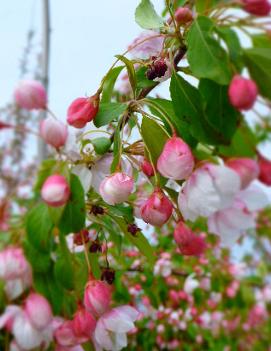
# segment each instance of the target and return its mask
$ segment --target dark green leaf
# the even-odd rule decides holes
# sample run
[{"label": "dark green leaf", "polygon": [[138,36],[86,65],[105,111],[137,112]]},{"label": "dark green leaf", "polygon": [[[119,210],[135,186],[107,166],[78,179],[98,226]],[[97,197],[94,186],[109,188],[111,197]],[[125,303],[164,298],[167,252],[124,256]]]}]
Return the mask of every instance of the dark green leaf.
[{"label": "dark green leaf", "polygon": [[65,208],[59,224],[59,228],[63,234],[76,233],[85,227],[85,216],[86,218],[85,209],[85,203],[84,192],[83,188],[79,179],[75,174],[71,174],[70,184],[71,194],[69,201]]},{"label": "dark green leaf", "polygon": [[234,136],[233,137],[231,144],[229,146],[221,147],[219,148],[219,152],[223,155],[229,157],[248,157],[252,158],[255,157],[256,151],[256,144],[257,142],[253,133],[249,127],[243,122],[243,123],[237,130]]},{"label": "dark green leaf", "polygon": [[120,163],[120,159],[121,155],[120,149],[122,145],[121,143],[120,132],[120,128],[121,124],[120,122],[115,130],[114,139],[113,152],[114,156],[113,161],[111,165],[111,173],[115,172],[117,168]]},{"label": "dark green leaf", "polygon": [[252,78],[256,82],[261,93],[265,97],[271,99],[271,48],[251,48],[253,49],[248,49],[244,51],[244,58],[250,74]]},{"label": "dark green leaf", "polygon": [[94,120],[94,122],[95,126],[99,128],[100,127],[106,125],[110,123],[114,120],[117,120],[120,115],[126,110],[127,106],[128,105],[121,103],[114,102],[110,103],[101,103],[99,109],[99,111]]},{"label": "dark green leaf", "polygon": [[239,114],[235,108],[230,104],[228,97],[228,87],[217,84],[211,80],[201,79],[199,86],[199,90],[203,98],[205,116],[210,125],[220,134],[223,135],[225,142],[230,143],[232,137],[236,130],[239,118]]},{"label": "dark green leaf", "polygon": [[109,103],[111,99],[115,84],[116,81],[120,73],[124,67],[125,66],[120,66],[113,68],[106,77],[103,84],[103,89],[102,94],[101,103]]},{"label": "dark green leaf", "polygon": [[74,287],[74,280],[73,267],[69,258],[68,261],[66,256],[62,256],[57,259],[57,260],[54,266],[54,275],[57,282],[64,288],[68,290],[72,290]]},{"label": "dark green leaf", "polygon": [[206,78],[211,79],[220,84],[228,84],[231,79],[231,73],[229,67],[229,60],[226,52],[219,43],[213,36],[214,24],[209,18],[200,15],[193,23],[189,31],[187,38],[188,46],[187,57],[191,70],[196,77],[201,78]]},{"label": "dark green leaf", "polygon": [[205,115],[203,108],[201,97],[199,90],[190,84],[184,79],[179,75],[173,73],[170,86],[170,91],[174,109],[177,116],[183,121],[181,122],[187,125],[192,136],[199,141],[204,143],[217,144],[222,144],[226,142],[225,139],[221,133],[216,131],[209,123]]},{"label": "dark green leaf", "polygon": [[149,151],[151,155],[153,163],[156,164],[157,160],[159,157],[163,149],[164,145],[168,139],[167,135],[160,125],[149,118],[143,117],[142,121],[141,130],[143,140]]},{"label": "dark green leaf", "polygon": [[157,29],[163,27],[163,20],[156,12],[153,5],[150,0],[141,0],[141,2],[136,9],[135,15],[135,19],[138,25],[143,28],[146,29]]},{"label": "dark green leaf", "polygon": [[128,59],[124,56],[120,55],[116,55],[117,58],[123,62],[126,66],[129,79],[130,84],[135,95],[136,86],[137,84],[136,79],[136,75],[133,62]]},{"label": "dark green leaf", "polygon": [[27,259],[31,265],[34,272],[43,273],[45,273],[49,271],[52,265],[52,262],[49,251],[48,253],[44,253],[40,251],[39,251],[27,240],[25,240],[23,244],[25,254],[27,258]]},{"label": "dark green leaf", "polygon": [[106,153],[110,148],[111,144],[111,140],[107,138],[103,137],[99,137],[101,138],[92,139],[91,142],[93,146],[96,153],[100,155],[102,155]]},{"label": "dark green leaf", "polygon": [[53,223],[51,220],[48,208],[44,203],[40,203],[31,210],[27,216],[26,221],[27,240],[39,251],[46,252],[50,251],[51,243],[52,235],[51,237],[53,227]]},{"label": "dark green leaf", "polygon": [[96,279],[100,279],[101,277],[101,270],[99,266],[98,258],[98,254],[94,253],[90,253],[89,256],[91,268],[91,270],[93,274]]},{"label": "dark green leaf", "polygon": [[235,31],[227,27],[218,27],[217,26],[216,31],[221,38],[223,39],[227,46],[229,52],[229,56],[231,60],[238,69],[241,70],[244,66],[242,54],[242,49],[238,36]]},{"label": "dark green leaf", "polygon": [[220,0],[196,0],[196,9],[199,14],[204,13],[208,10],[212,9],[219,1]]},{"label": "dark green leaf", "polygon": [[164,117],[165,114],[174,126],[178,135],[186,142],[192,147],[196,145],[196,141],[190,133],[189,129],[189,125],[180,117],[175,113],[173,106],[172,101],[164,99],[158,98],[153,99],[147,99],[149,107],[153,115],[160,117],[163,121],[167,130],[170,132],[171,130],[169,125],[167,121]]}]

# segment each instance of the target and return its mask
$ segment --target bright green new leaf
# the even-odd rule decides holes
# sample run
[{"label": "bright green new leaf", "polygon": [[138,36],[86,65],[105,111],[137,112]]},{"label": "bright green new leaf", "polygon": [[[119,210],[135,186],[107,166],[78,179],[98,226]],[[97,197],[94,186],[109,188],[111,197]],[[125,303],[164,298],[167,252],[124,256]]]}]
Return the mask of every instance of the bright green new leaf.
[{"label": "bright green new leaf", "polygon": [[133,93],[135,94],[137,84],[136,79],[136,75],[133,62],[129,60],[129,59],[124,56],[120,55],[116,55],[115,57],[122,61],[126,66],[129,79],[129,81],[131,85]]},{"label": "bright green new leaf", "polygon": [[102,94],[101,103],[107,103],[111,101],[112,94],[114,89],[115,83],[120,73],[124,67],[125,66],[119,66],[114,68],[113,68],[106,77],[104,81],[103,86]]},{"label": "bright green new leaf", "polygon": [[110,123],[114,120],[117,120],[120,115],[126,110],[127,106],[126,104],[114,102],[109,102],[111,103],[101,103],[99,109],[99,111],[94,120],[94,122],[95,126],[99,128],[100,127],[106,125]]},{"label": "bright green new leaf", "polygon": [[135,16],[135,20],[139,26],[145,29],[155,29],[162,28],[163,26],[163,19],[157,14],[151,1],[149,0],[141,0],[141,1],[137,8],[136,9]]},{"label": "bright green new leaf", "polygon": [[189,31],[187,38],[188,47],[187,56],[191,70],[196,77],[201,78],[207,78],[216,81],[217,83],[227,85],[231,79],[231,73],[227,54],[218,41],[213,37],[214,26],[213,22],[208,18],[200,15],[193,23]]},{"label": "bright green new leaf", "polygon": [[141,130],[143,140],[147,147],[150,152],[152,160],[156,166],[157,159],[159,158],[159,157],[163,149],[164,145],[168,139],[167,135],[160,125],[152,120],[146,117],[143,117],[142,121]]},{"label": "bright green new leaf", "polygon": [[111,140],[105,137],[99,137],[101,138],[96,138],[91,140],[92,146],[93,144],[94,149],[97,154],[102,155],[106,153],[110,148],[111,144]]}]

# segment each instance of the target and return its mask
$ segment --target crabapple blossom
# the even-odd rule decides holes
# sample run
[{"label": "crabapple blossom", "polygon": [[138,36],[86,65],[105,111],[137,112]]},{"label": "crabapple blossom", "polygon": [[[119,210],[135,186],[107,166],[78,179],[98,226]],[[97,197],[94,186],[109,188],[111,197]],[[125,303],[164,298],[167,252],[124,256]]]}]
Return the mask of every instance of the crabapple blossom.
[{"label": "crabapple blossom", "polygon": [[46,91],[44,87],[39,81],[33,80],[24,80],[20,82],[19,83],[14,92],[15,101],[19,106],[28,110],[40,109],[44,109],[46,108],[47,100],[47,95]]},{"label": "crabapple blossom", "polygon": [[68,130],[66,125],[52,117],[48,117],[40,122],[40,134],[44,141],[48,144],[58,149],[59,148],[65,145],[67,138],[68,134]]},{"label": "crabapple blossom", "polygon": [[141,217],[145,222],[155,226],[161,226],[167,222],[172,214],[173,209],[173,205],[163,192],[159,189],[156,189],[153,193],[143,204],[140,209],[141,213]]},{"label": "crabapple blossom", "polygon": [[104,201],[111,205],[113,205],[127,201],[129,196],[132,192],[134,187],[134,181],[131,177],[126,174],[121,172],[117,172],[117,173],[105,178],[100,185],[99,191]]},{"label": "crabapple blossom", "polygon": [[185,281],[184,284],[183,290],[186,294],[191,295],[195,289],[199,287],[200,285],[199,281],[196,279],[195,279],[193,274],[192,274],[188,276]]},{"label": "crabapple blossom", "polygon": [[99,97],[95,95],[92,96],[88,98],[78,98],[73,101],[69,107],[67,113],[67,120],[68,124],[76,128],[81,128],[85,127],[86,124],[94,119],[98,112],[99,108]]},{"label": "crabapple blossom", "polygon": [[16,247],[9,247],[0,252],[0,278],[4,280],[12,280],[17,279],[22,277],[27,273],[29,269],[29,265],[25,258],[22,248]]},{"label": "crabapple blossom", "polygon": [[154,176],[154,171],[153,167],[150,162],[145,159],[144,160],[141,164],[141,169],[144,174],[148,177],[150,177]]},{"label": "crabapple blossom", "polygon": [[181,220],[177,225],[174,231],[174,238],[180,250],[183,255],[193,256],[197,256],[202,254],[205,250],[206,249],[206,245],[203,237],[195,235],[192,230],[188,227]]},{"label": "crabapple blossom", "polygon": [[52,320],[53,317],[51,307],[47,300],[41,295],[36,293],[31,293],[27,298],[25,303],[25,307],[24,309],[27,316],[29,320],[34,327],[39,330],[43,329],[49,325]]},{"label": "crabapple blossom", "polygon": [[74,332],[74,328],[73,321],[69,320],[64,321],[58,325],[54,332],[54,336],[59,346],[60,345],[66,347],[71,347],[76,345],[80,343],[80,340],[78,340]]},{"label": "crabapple blossom", "polygon": [[134,308],[128,305],[124,305],[115,308],[105,313],[99,318],[94,334],[94,341],[96,345],[102,349],[109,350],[118,351],[127,346],[127,338],[126,333],[132,331],[135,327],[134,323],[139,316],[139,312]]},{"label": "crabapple blossom", "polygon": [[255,160],[247,158],[234,158],[227,160],[227,161],[225,165],[230,168],[237,172],[240,178],[241,182],[241,189],[245,189],[249,184],[259,176],[259,168],[258,164]]},{"label": "crabapple blossom", "polygon": [[160,34],[159,33],[154,31],[149,30],[143,32],[132,42],[128,48],[129,50],[130,48],[130,54],[135,58],[147,59],[148,58],[159,55],[162,49],[163,45],[163,37],[158,35]]},{"label": "crabapple blossom", "polygon": [[112,294],[111,287],[106,283],[102,281],[90,279],[87,284],[85,288],[84,297],[84,305],[87,310],[91,313],[96,316],[99,316],[106,312],[109,308],[111,301]]},{"label": "crabapple blossom", "polygon": [[96,325],[96,321],[92,314],[87,311],[87,310],[83,308],[79,308],[75,315],[73,319],[73,330],[76,337],[82,343],[88,341],[91,337],[95,329]]},{"label": "crabapple blossom", "polygon": [[188,180],[183,185],[178,198],[178,204],[184,218],[184,219],[194,221],[199,217],[208,217],[210,216],[219,210],[230,207],[236,194],[240,188],[240,178],[236,172],[223,165],[216,165],[207,163],[194,171]]},{"label": "crabapple blossom", "polygon": [[245,78],[239,75],[235,75],[233,78],[229,87],[229,98],[232,105],[239,110],[250,110],[253,106],[257,98],[258,93],[258,89],[256,84],[253,80]]},{"label": "crabapple blossom", "polygon": [[42,199],[46,202],[48,206],[57,207],[59,207],[65,205],[69,199],[70,195],[70,188],[64,176],[58,174],[54,174],[54,175],[49,176],[44,183],[42,187],[41,192]]},{"label": "crabapple blossom", "polygon": [[165,177],[172,179],[179,180],[187,179],[191,174],[193,170],[194,166],[194,159],[191,151],[188,145],[180,138],[174,136],[167,141],[159,158],[157,162],[157,168],[160,173]]},{"label": "crabapple blossom", "polygon": [[80,164],[73,167],[72,172],[73,174],[77,175],[82,185],[85,192],[86,193],[88,192],[91,186],[92,182],[92,177],[93,179],[92,173],[89,169],[89,168],[84,165]]}]

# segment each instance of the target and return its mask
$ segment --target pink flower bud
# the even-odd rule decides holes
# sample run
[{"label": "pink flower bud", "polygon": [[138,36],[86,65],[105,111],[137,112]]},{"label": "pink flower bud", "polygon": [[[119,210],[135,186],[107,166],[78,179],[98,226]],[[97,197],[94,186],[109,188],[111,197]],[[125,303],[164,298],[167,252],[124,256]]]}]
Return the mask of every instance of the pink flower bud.
[{"label": "pink flower bud", "polygon": [[64,346],[70,347],[75,345],[79,343],[79,342],[74,333],[73,326],[73,321],[69,320],[66,320],[57,328],[54,334],[56,340],[59,345]]},{"label": "pink flower bud", "polygon": [[141,207],[141,216],[142,218],[145,222],[155,226],[161,226],[167,222],[171,215],[173,210],[173,206],[171,202],[170,201],[160,189],[158,189],[153,192],[153,193],[145,202]]},{"label": "pink flower bud", "polygon": [[76,128],[81,128],[85,127],[86,124],[94,119],[98,112],[99,108],[99,99],[100,98],[95,95],[88,98],[78,98],[73,101],[69,107],[67,113],[67,120],[68,124]]},{"label": "pink flower bud", "polygon": [[259,154],[259,166],[260,170],[259,179],[261,182],[268,186],[271,186],[271,161]]},{"label": "pink flower bud", "polygon": [[41,194],[42,198],[47,204],[48,205],[54,207],[58,207],[64,205],[68,200],[70,196],[70,189],[68,184],[64,176],[56,174],[48,177],[44,183],[41,190]]},{"label": "pink flower bud", "polygon": [[20,82],[15,90],[14,95],[16,103],[21,107],[27,109],[27,110],[40,109],[44,109],[46,108],[47,100],[47,94],[45,89],[41,83],[37,81],[33,80],[25,80]]},{"label": "pink flower bud", "polygon": [[28,297],[25,304],[25,311],[28,318],[30,322],[35,328],[40,330],[46,328],[51,322],[53,317],[51,307],[47,300],[42,295],[35,293],[31,293]]},{"label": "pink flower bud", "polygon": [[243,77],[239,75],[235,75],[231,82],[230,86],[229,87],[229,98],[231,103],[236,109],[241,110],[248,110],[252,108],[257,98],[258,93],[258,89],[256,83],[252,80],[244,78]]},{"label": "pink flower bud", "polygon": [[189,8],[185,7],[180,7],[176,10],[175,15],[175,20],[176,20],[178,24],[185,24],[192,21],[193,19],[193,14],[191,10]]},{"label": "pink flower bud", "polygon": [[166,143],[157,163],[157,168],[160,173],[165,177],[172,179],[178,180],[182,180],[188,178],[191,174],[193,170],[194,166],[194,159],[191,151],[188,145],[180,138],[176,137],[171,137]]},{"label": "pink flower bud", "polygon": [[234,159],[230,159],[226,162],[226,166],[232,169],[236,172],[237,172],[240,177],[241,183],[241,189],[242,189],[246,188],[249,184],[259,176],[259,168],[258,164],[255,160],[247,158],[232,158]]},{"label": "pink flower bud", "polygon": [[121,172],[117,172],[117,173],[105,178],[100,185],[99,191],[104,201],[111,205],[113,205],[127,201],[129,196],[133,192],[134,182],[132,178],[126,174]]},{"label": "pink flower bud", "polygon": [[73,330],[75,335],[81,343],[87,342],[91,337],[95,329],[96,325],[96,321],[94,317],[87,311],[83,308],[80,308],[76,313],[73,320]]},{"label": "pink flower bud", "polygon": [[243,0],[243,6],[244,10],[253,15],[258,16],[268,16],[270,12],[271,8],[271,5],[268,0]]},{"label": "pink flower bud", "polygon": [[148,177],[150,177],[154,176],[154,170],[150,162],[145,159],[141,164],[141,169],[144,174]]},{"label": "pink flower bud", "polygon": [[192,256],[198,256],[202,254],[205,250],[206,248],[206,244],[204,238],[200,236],[195,235],[191,229],[189,228],[181,221],[178,224],[174,231],[174,238],[179,247],[180,250],[183,255]]},{"label": "pink flower bud", "polygon": [[101,315],[109,309],[109,306],[111,302],[112,293],[111,291],[111,287],[106,283],[102,281],[98,280],[92,280],[91,278],[87,284],[85,289],[84,296],[84,304],[86,309],[94,315],[96,316],[100,316]]},{"label": "pink flower bud", "polygon": [[55,119],[51,117],[49,117],[40,122],[40,134],[44,141],[48,144],[58,149],[59,148],[63,146],[66,142],[68,134],[67,126],[62,123],[62,122]]},{"label": "pink flower bud", "polygon": [[28,272],[30,268],[29,264],[28,263],[25,258],[23,251],[21,248],[14,247],[10,247],[0,252],[0,279],[8,280],[12,280],[21,278],[25,276]]}]

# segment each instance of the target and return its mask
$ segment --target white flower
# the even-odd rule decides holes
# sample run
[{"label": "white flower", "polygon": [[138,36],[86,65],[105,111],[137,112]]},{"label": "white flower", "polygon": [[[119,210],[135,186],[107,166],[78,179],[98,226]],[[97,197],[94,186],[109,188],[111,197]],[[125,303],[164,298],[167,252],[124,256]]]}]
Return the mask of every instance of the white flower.
[{"label": "white flower", "polygon": [[192,294],[194,290],[200,286],[200,284],[198,280],[194,278],[194,274],[190,274],[186,279],[184,283],[184,287],[183,288],[184,292],[185,292],[190,295]]},{"label": "white flower", "polygon": [[185,219],[188,220],[194,221],[201,216],[207,218],[217,211],[231,206],[234,197],[240,189],[240,177],[232,170],[222,165],[206,164],[196,170],[184,184],[179,195],[178,201],[179,207]]},{"label": "white flower", "polygon": [[130,306],[126,305],[115,308],[104,314],[98,320],[94,334],[94,342],[98,348],[98,349],[103,350],[118,351],[127,346],[127,338],[126,333],[134,329],[135,328],[134,321],[138,318],[139,314],[137,310]]},{"label": "white flower", "polygon": [[243,234],[248,230],[256,228],[255,215],[254,211],[264,208],[268,203],[268,199],[262,189],[253,184],[246,189],[237,193],[235,200],[231,207],[218,211],[211,216],[208,220],[208,227],[209,231],[220,236],[222,245],[227,246],[232,246],[239,238]]}]

